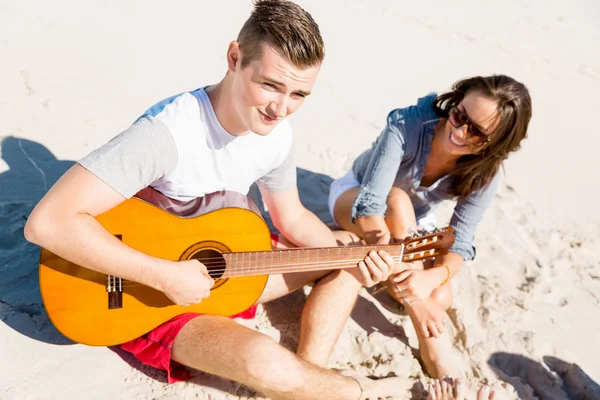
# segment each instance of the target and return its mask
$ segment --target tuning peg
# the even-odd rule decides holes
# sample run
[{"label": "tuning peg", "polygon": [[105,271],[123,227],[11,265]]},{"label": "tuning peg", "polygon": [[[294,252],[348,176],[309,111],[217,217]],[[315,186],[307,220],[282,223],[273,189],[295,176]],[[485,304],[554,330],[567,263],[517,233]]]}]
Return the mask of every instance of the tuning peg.
[{"label": "tuning peg", "polygon": [[417,229],[418,229],[419,235],[428,235],[434,232],[435,228],[435,224],[431,223],[428,223],[424,225],[419,225]]},{"label": "tuning peg", "polygon": [[417,228],[413,227],[409,227],[407,231],[408,231],[408,234],[407,239],[414,239],[418,237],[419,235]]}]

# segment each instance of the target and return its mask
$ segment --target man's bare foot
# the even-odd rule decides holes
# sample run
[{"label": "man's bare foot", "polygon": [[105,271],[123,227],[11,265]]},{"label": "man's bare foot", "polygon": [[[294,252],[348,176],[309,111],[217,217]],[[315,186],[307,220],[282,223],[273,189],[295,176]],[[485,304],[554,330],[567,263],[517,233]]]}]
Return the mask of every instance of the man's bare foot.
[{"label": "man's bare foot", "polygon": [[[428,384],[428,400],[466,400],[467,388],[465,383],[460,379],[454,380],[453,385],[445,380],[436,379],[433,384]],[[495,400],[495,394],[487,385],[483,385],[479,390],[477,396],[477,400]]]},{"label": "man's bare foot", "polygon": [[378,379],[372,379],[361,376],[354,371],[347,370],[341,371],[342,375],[350,377],[357,381],[361,388],[362,394],[359,400],[376,400],[380,398],[394,397],[395,398],[404,398],[410,389],[410,387],[406,382],[406,380],[398,377],[393,377]]},{"label": "man's bare foot", "polygon": [[391,377],[375,380],[368,379],[364,384],[364,389],[363,396],[361,400],[365,400],[369,399],[373,400],[390,397],[397,398],[404,398],[407,394],[410,388],[406,383],[406,380],[398,377]]}]

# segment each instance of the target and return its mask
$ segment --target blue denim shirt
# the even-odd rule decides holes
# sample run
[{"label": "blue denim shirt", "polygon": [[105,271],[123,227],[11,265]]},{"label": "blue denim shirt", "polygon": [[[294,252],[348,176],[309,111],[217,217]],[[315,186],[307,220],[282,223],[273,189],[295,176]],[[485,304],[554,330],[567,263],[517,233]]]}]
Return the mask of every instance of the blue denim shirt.
[{"label": "blue denim shirt", "polygon": [[445,200],[457,200],[450,224],[455,230],[455,241],[450,251],[459,254],[466,260],[472,260],[476,253],[473,243],[476,228],[493,198],[500,180],[499,173],[488,186],[478,190],[466,198],[460,199],[449,194],[447,190],[452,182],[447,174],[428,187],[421,187],[420,184],[431,147],[435,127],[441,118],[433,110],[433,104],[436,94],[431,94],[418,100],[417,104],[406,108],[393,110],[388,116],[386,126],[371,148],[360,155],[353,164],[353,171],[361,185],[352,209],[352,219],[364,216],[385,216],[387,196],[393,186],[401,188],[410,196],[417,220],[433,212],[439,203]]}]

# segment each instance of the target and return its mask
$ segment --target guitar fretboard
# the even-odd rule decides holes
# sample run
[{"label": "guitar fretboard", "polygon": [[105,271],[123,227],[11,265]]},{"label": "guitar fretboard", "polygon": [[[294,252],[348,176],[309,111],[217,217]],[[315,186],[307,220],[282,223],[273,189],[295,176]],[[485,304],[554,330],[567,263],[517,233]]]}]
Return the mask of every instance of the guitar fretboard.
[{"label": "guitar fretboard", "polygon": [[354,267],[371,251],[385,250],[397,261],[401,260],[403,253],[404,246],[400,244],[393,245],[332,247],[326,248],[307,248],[258,252],[222,253],[226,263],[226,272],[220,277],[224,278],[270,274],[297,272],[316,270],[327,270]]}]

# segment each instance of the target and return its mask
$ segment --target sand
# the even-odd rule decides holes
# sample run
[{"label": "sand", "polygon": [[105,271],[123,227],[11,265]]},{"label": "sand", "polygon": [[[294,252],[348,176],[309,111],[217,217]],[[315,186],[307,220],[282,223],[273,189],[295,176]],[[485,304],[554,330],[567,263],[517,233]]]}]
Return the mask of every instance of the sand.
[{"label": "sand", "polygon": [[[595,173],[596,148],[600,143],[594,124],[600,88],[600,6],[592,0],[566,2],[522,0],[490,4],[468,0],[445,3],[424,2],[315,0],[301,2],[319,22],[327,47],[327,57],[313,94],[292,121],[298,145],[299,183],[303,202],[327,223],[329,219],[325,203],[329,182],[347,171],[353,160],[379,134],[389,110],[409,105],[428,92],[447,90],[454,81],[471,75],[505,73],[525,82],[531,90],[535,114],[521,151],[508,160],[500,190],[477,231],[477,260],[466,264],[452,283],[456,297],[447,322],[470,385],[491,384],[502,398],[547,399],[600,398],[600,346],[596,345],[600,328],[600,214],[596,203],[600,190]],[[0,272],[0,399],[244,399],[258,396],[248,388],[200,373],[187,383],[166,385],[165,373],[143,366],[126,353],[114,349],[88,347],[72,343],[57,332],[47,318],[39,295],[37,271],[39,249],[23,240],[23,227],[30,211],[52,184],[77,160],[127,127],[150,105],[170,95],[217,82],[225,72],[224,52],[251,9],[250,1],[192,2],[125,1],[116,3],[26,0],[0,3]],[[405,378],[407,398],[422,399],[427,378],[418,360],[417,341],[408,317],[390,314],[365,289],[330,359],[330,368],[351,368],[373,377],[393,374]],[[261,308],[256,319],[243,323],[272,336],[293,351],[299,339],[298,317],[308,288]],[[440,226],[447,222],[453,205],[445,204],[437,213]]]}]

